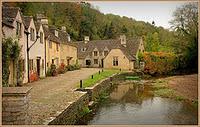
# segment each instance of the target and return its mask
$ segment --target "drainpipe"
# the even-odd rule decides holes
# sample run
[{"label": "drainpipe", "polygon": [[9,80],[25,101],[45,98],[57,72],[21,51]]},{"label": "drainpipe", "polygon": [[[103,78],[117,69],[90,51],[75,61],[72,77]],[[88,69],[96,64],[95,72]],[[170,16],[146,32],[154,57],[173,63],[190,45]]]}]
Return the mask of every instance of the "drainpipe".
[{"label": "drainpipe", "polygon": [[36,43],[38,38],[39,38],[38,34],[37,34],[35,42],[29,47],[28,44],[28,35],[32,33],[28,32],[28,30],[26,30],[25,33],[27,37],[27,63],[28,71],[27,69],[28,75],[28,84],[30,82],[29,75],[29,52],[32,46]]},{"label": "drainpipe", "polygon": [[47,43],[46,42],[48,41],[46,41],[49,37],[49,35],[45,38],[45,77],[47,72],[46,73],[47,68],[46,70],[47,63],[46,58],[46,47]]}]

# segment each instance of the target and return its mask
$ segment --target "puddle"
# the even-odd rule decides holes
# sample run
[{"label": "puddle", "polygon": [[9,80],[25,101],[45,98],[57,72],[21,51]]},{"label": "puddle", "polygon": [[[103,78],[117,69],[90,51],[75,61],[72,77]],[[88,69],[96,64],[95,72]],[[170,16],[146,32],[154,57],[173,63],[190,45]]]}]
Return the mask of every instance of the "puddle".
[{"label": "puddle", "polygon": [[91,115],[84,120],[78,124],[101,125],[119,124],[128,125],[133,125],[140,124],[138,125],[153,124],[171,125],[173,124],[177,125],[178,124],[197,124],[198,114],[197,110],[187,103],[178,101],[171,99],[158,97],[154,97],[151,93],[151,88],[147,85],[138,85],[131,83],[125,84],[116,86],[110,94],[109,98],[103,102],[99,104],[99,105],[93,115]]}]

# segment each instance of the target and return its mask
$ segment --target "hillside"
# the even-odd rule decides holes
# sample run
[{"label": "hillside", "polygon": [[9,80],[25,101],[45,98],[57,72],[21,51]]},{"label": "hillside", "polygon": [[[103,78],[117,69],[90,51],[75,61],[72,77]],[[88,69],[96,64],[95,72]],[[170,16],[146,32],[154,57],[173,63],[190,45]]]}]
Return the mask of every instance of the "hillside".
[{"label": "hillside", "polygon": [[73,40],[82,40],[85,35],[89,35],[91,40],[108,39],[115,38],[124,33],[127,37],[142,36],[144,39],[147,38],[156,32],[157,33],[156,38],[158,38],[161,45],[166,46],[166,44],[171,42],[170,38],[173,36],[173,33],[161,27],[156,27],[148,22],[138,21],[134,19],[126,17],[125,16],[121,17],[117,15],[109,14],[102,14],[99,10],[88,3],[68,3],[70,2],[62,3],[27,3],[4,3],[4,5],[9,6],[17,6],[21,8],[24,15],[31,15],[35,16],[38,13],[42,13],[46,15],[49,19],[49,24],[57,26],[59,28],[62,26],[66,26],[68,32]]}]

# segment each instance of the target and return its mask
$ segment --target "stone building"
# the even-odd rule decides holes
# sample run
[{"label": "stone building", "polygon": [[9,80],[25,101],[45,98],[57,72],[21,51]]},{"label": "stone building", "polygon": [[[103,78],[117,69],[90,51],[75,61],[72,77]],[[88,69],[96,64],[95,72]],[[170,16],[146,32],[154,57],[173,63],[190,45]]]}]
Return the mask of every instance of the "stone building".
[{"label": "stone building", "polygon": [[108,68],[112,68],[130,70],[134,69],[134,65],[136,64],[137,57],[137,53],[140,52],[144,52],[144,46],[143,42],[141,38],[136,38],[128,39],[127,40],[125,35],[121,35],[118,39],[104,40],[89,41],[89,37],[85,37],[84,41],[78,42],[76,42],[78,46],[78,58],[79,64],[83,67],[95,67]]},{"label": "stone building", "polygon": [[[27,56],[26,52],[27,48],[26,43],[26,36],[24,33],[25,28],[23,22],[21,13],[20,8],[16,7],[4,7],[3,5],[2,10],[2,32],[3,38],[11,38],[18,41],[21,48],[20,56],[22,57],[22,61],[20,63],[22,64],[23,70],[22,68],[23,78],[23,83],[25,83],[28,81],[27,72]],[[11,61],[10,62],[9,68],[10,72],[9,79],[9,84],[17,84],[17,77],[16,68],[16,64],[13,60]]]},{"label": "stone building", "polygon": [[60,66],[61,63],[63,63],[66,65],[72,65],[76,63],[77,59],[77,48],[76,44],[72,43],[70,37],[70,35],[66,32],[66,28],[64,27],[63,27],[60,29],[59,29],[54,26],[52,26],[48,25],[48,22],[47,17],[44,16],[40,14],[38,15],[37,16],[37,22],[41,23],[43,27],[44,31],[46,48],[45,47],[46,53],[46,65],[47,69],[46,70],[49,68],[52,63],[54,63],[57,67]]},{"label": "stone building", "polygon": [[25,27],[25,28],[30,34],[29,33],[28,44],[28,48],[30,48],[29,53],[29,78],[32,74],[36,73],[38,76],[39,77],[45,77],[45,53],[44,33],[42,25],[38,23],[35,23],[32,16],[23,16],[23,20]]}]

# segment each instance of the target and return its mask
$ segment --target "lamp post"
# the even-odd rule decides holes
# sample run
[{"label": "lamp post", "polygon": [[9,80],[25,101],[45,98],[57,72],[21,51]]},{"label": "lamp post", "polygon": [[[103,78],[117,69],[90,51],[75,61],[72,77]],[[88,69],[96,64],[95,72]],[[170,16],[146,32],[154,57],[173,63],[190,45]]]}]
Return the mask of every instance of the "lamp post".
[{"label": "lamp post", "polygon": [[32,46],[36,43],[38,38],[40,38],[37,33],[36,38],[36,39],[34,43],[29,47],[28,44],[28,40],[30,39],[28,39],[30,34],[32,33],[28,32],[28,30],[26,30],[25,33],[27,37],[27,65],[28,71],[27,69],[28,75],[28,82],[30,82],[29,75],[29,52]]}]

